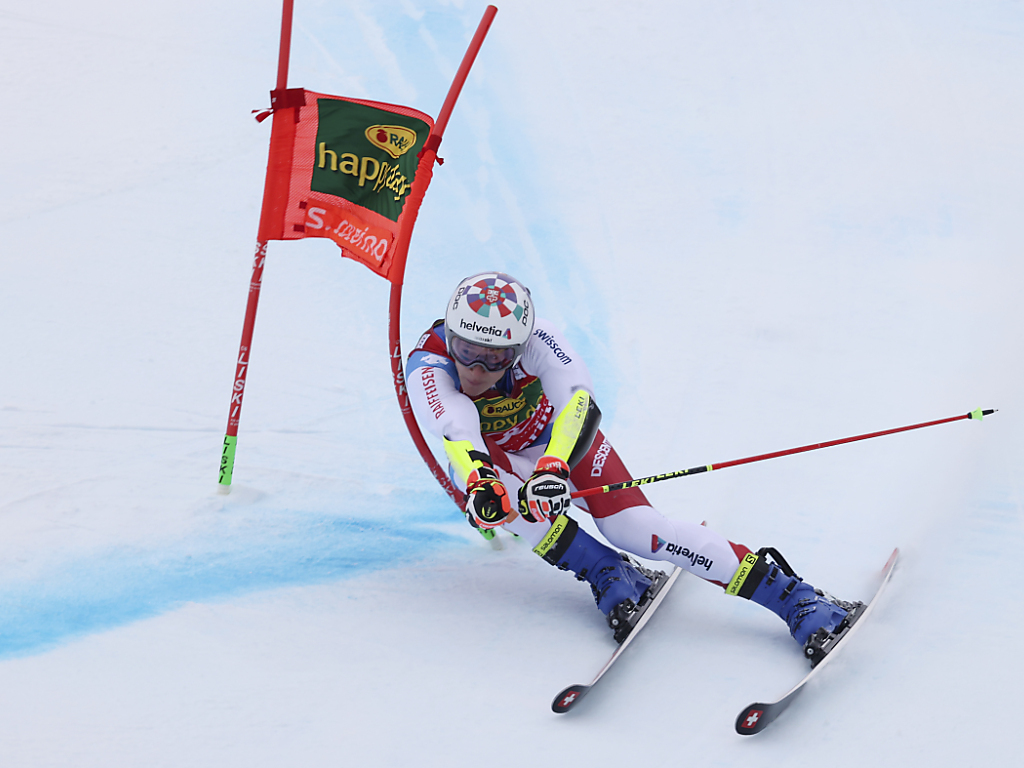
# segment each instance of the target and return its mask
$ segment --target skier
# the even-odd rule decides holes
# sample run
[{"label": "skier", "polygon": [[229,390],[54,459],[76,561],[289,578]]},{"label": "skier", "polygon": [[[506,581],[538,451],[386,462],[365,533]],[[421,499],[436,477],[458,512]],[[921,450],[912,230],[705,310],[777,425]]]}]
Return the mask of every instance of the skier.
[{"label": "skier", "polygon": [[[453,483],[465,493],[465,512],[471,525],[488,532],[500,526],[527,541],[544,560],[590,583],[597,604],[621,643],[632,625],[631,618],[645,603],[653,582],[664,574],[648,570],[590,535],[570,515],[572,490],[630,480],[630,474],[599,426],[601,418],[587,367],[557,328],[536,316],[530,292],[511,275],[487,271],[461,280],[449,301],[446,314],[421,337],[408,359],[406,378],[414,413],[432,434],[442,439]],[[671,563],[773,611],[786,622],[794,639],[804,648],[836,631],[856,604],[839,601],[799,579],[775,549],[765,548],[756,553],[698,524],[668,519],[651,506],[642,491],[636,488],[575,500],[575,505],[592,516],[602,536],[615,547],[638,556]]]}]

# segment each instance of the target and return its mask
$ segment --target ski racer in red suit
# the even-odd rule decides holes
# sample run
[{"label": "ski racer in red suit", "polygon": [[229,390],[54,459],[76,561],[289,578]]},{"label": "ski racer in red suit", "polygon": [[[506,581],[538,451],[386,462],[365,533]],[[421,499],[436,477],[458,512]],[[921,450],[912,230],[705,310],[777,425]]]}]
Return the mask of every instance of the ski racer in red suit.
[{"label": "ski racer in red suit", "polygon": [[[631,618],[644,603],[653,581],[661,577],[591,536],[573,520],[571,491],[632,479],[614,448],[599,428],[600,416],[587,366],[555,326],[536,317],[530,291],[509,275],[488,271],[462,280],[449,300],[446,315],[421,337],[408,359],[406,375],[413,411],[426,430],[443,440],[453,482],[465,495],[465,511],[470,524],[486,531],[500,526],[526,540],[544,560],[590,583],[596,601],[621,643],[632,625]],[[786,621],[794,638],[804,647],[820,632],[837,631],[854,604],[838,601],[800,580],[776,551],[767,547],[756,553],[696,523],[669,519],[652,507],[641,490],[636,488],[575,500],[575,506],[592,516],[602,536],[618,549],[649,559],[665,561],[770,609]]]}]

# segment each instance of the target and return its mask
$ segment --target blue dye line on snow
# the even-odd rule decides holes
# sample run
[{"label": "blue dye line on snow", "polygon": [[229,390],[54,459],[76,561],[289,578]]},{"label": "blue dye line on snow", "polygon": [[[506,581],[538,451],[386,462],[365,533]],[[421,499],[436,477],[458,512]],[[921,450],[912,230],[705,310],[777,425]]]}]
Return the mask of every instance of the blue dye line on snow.
[{"label": "blue dye line on snow", "polygon": [[226,536],[177,543],[165,550],[144,550],[121,547],[66,563],[39,579],[15,585],[0,586],[0,660],[43,652],[82,636],[157,615],[191,602],[216,601],[270,588],[316,584],[351,577],[423,558],[433,550],[464,540],[406,521],[395,523],[359,519],[327,517],[277,529],[255,538]]}]

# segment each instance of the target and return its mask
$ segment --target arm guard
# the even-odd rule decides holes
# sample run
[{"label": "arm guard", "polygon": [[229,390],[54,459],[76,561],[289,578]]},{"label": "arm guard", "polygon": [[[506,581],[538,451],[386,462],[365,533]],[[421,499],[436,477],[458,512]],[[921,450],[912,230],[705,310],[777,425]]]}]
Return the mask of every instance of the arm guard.
[{"label": "arm guard", "polygon": [[465,485],[473,473],[478,472],[483,467],[493,469],[491,458],[487,453],[476,450],[471,441],[467,440],[454,441],[444,438],[444,446],[445,452],[460,482]]},{"label": "arm guard", "polygon": [[553,422],[551,438],[545,451],[545,456],[553,456],[559,458],[572,468],[578,463],[589,450],[596,436],[601,419],[601,412],[588,392],[582,389],[576,391],[569,402]]}]

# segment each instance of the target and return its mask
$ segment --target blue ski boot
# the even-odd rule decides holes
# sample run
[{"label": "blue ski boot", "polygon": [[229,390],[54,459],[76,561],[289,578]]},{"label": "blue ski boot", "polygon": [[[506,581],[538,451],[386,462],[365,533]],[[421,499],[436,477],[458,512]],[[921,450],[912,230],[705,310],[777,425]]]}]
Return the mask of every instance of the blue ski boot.
[{"label": "blue ski boot", "polygon": [[622,642],[632,628],[631,616],[645,600],[648,589],[657,575],[630,561],[627,557],[595,539],[579,527],[577,522],[561,513],[554,520],[550,530],[534,551],[549,563],[563,570],[570,570],[576,574],[578,580],[585,580],[590,584],[598,608],[606,615],[609,626],[614,630],[616,642]]},{"label": "blue ski boot", "polygon": [[[726,589],[727,593],[746,598],[769,609],[785,621],[794,639],[803,647],[805,655],[815,664],[822,657],[821,644],[829,638],[844,632],[861,608],[863,604],[841,601],[806,583],[796,574],[776,549],[767,547],[745,557]],[[767,560],[765,555],[771,555],[773,562]]]}]

